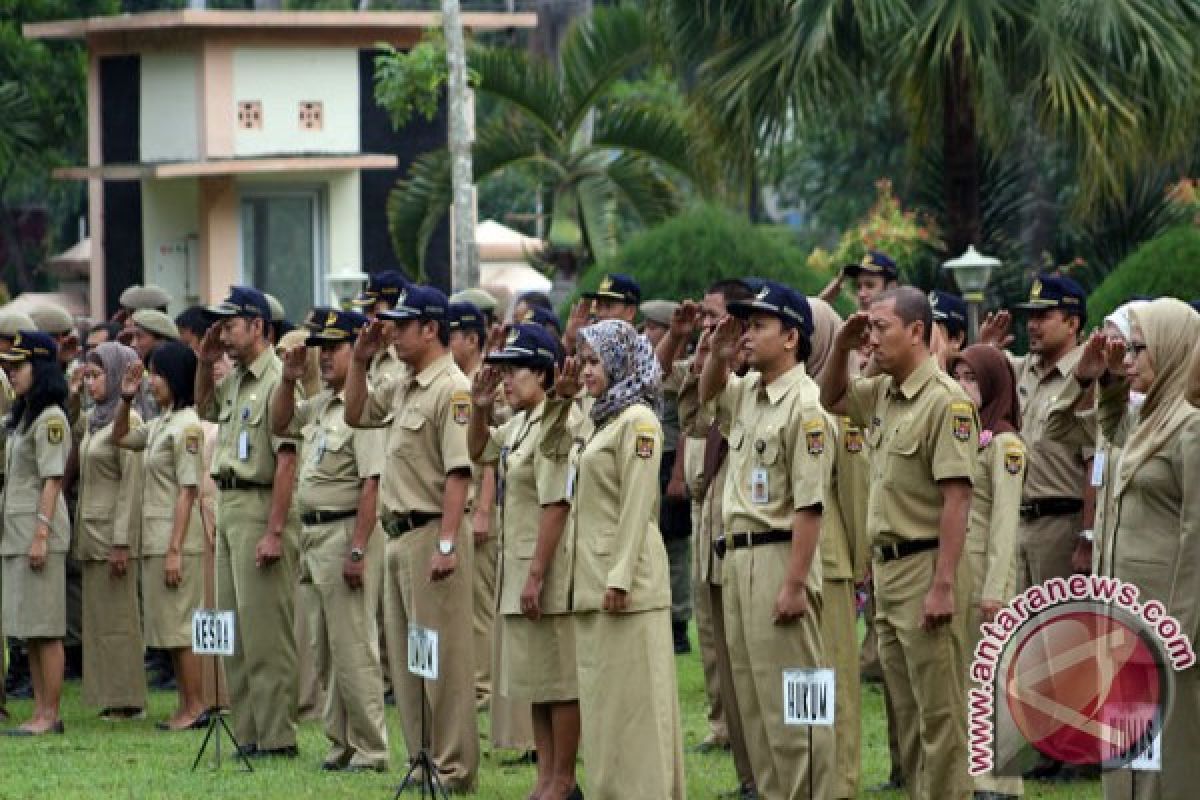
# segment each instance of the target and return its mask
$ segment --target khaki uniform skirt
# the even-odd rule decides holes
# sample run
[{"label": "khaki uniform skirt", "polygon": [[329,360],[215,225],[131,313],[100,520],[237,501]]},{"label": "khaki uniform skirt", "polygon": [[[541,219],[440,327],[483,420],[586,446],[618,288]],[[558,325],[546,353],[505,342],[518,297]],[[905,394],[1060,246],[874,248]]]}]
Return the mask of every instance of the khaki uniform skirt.
[{"label": "khaki uniform skirt", "polygon": [[498,679],[499,693],[512,699],[538,703],[552,703],[574,701],[579,697],[577,675],[574,624],[569,614],[543,615],[538,621],[532,621],[522,615],[502,615],[498,617],[503,641]]},{"label": "khaki uniform skirt", "polygon": [[83,578],[83,701],[85,705],[106,709],[121,708],[144,708],[146,703],[146,686],[137,593],[138,560],[130,559],[125,577],[113,580],[108,562],[88,561],[82,563]]},{"label": "khaki uniform skirt", "polygon": [[66,603],[65,552],[47,553],[44,567],[39,571],[30,570],[28,555],[3,556],[3,584],[3,628],[7,636],[22,639],[62,639],[66,631]]},{"label": "khaki uniform skirt", "polygon": [[165,556],[143,556],[141,577],[144,612],[144,638],[146,647],[166,649],[190,648],[192,641],[192,619],[194,611],[204,607],[204,556],[200,554],[183,554],[181,562],[181,584],[175,588],[168,587],[163,580]]}]

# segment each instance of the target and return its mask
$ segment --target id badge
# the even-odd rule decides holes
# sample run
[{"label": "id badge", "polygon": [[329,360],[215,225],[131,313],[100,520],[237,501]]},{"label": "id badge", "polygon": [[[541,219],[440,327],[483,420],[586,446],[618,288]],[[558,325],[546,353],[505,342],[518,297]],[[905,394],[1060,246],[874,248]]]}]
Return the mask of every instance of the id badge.
[{"label": "id badge", "polygon": [[569,500],[574,498],[575,486],[577,472],[577,468],[575,464],[571,464],[568,469],[566,481],[566,496]]},{"label": "id badge", "polygon": [[1094,453],[1092,470],[1090,483],[1092,487],[1099,487],[1103,486],[1107,451],[1098,451]]},{"label": "id badge", "polygon": [[249,457],[249,438],[248,431],[243,430],[238,434],[237,447],[237,456],[240,461],[248,461]]},{"label": "id badge", "polygon": [[769,490],[768,473],[766,469],[762,468],[754,468],[751,473],[750,485],[751,495],[751,500],[754,504],[761,505],[765,504],[769,502]]},{"label": "id badge", "polygon": [[316,465],[320,464],[327,450],[327,439],[325,431],[322,430],[319,434],[316,444],[315,451],[313,455],[313,464]]}]

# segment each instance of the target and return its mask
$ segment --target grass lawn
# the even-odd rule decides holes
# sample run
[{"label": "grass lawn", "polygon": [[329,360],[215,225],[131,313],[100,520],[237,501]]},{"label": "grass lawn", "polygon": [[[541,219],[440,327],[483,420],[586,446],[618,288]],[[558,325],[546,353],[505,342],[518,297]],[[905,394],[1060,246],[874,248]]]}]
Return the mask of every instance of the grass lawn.
[{"label": "grass lawn", "polygon": [[[403,745],[395,710],[389,708],[389,730],[395,755],[392,773],[380,775],[322,773],[319,768],[326,744],[318,722],[303,723],[300,740],[301,758],[291,761],[255,761],[255,774],[238,773],[229,761],[217,772],[205,763],[193,774],[189,769],[204,733],[165,734],[154,731],[154,720],[164,719],[173,707],[174,694],[154,692],[146,721],[107,723],[98,719],[95,711],[80,706],[78,682],[68,684],[63,709],[68,734],[34,739],[0,739],[0,800],[35,798],[172,798],[246,797],[255,800],[340,797],[391,797],[402,773],[396,771]],[[877,687],[869,686],[864,689],[864,788],[884,782],[888,767],[881,695]],[[677,659],[685,739],[689,747],[704,738],[706,709],[699,658],[696,653]],[[488,750],[485,742],[479,797],[520,800],[533,782],[533,767],[505,768],[497,762],[512,755]],[[685,755],[689,798],[711,798],[736,784],[731,763],[726,754]],[[1098,782],[1061,787],[1038,784],[1027,785],[1027,797],[1065,799],[1102,797]],[[10,701],[8,708],[17,722],[29,715],[30,701]],[[902,794],[868,794],[862,796],[891,799]],[[486,731],[487,717],[480,715],[480,731]]]}]

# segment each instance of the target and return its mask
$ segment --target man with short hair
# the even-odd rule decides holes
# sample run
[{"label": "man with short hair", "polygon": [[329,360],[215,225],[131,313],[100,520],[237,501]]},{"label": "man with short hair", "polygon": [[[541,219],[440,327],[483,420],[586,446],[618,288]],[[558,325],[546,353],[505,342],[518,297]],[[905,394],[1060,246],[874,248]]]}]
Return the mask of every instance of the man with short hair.
[{"label": "man with short hair", "polygon": [[[268,419],[269,402],[280,386],[282,365],[266,337],[270,311],[264,294],[253,287],[233,286],[226,300],[208,309],[217,319],[202,341],[195,381],[196,409],[203,419],[220,424],[210,471],[219,489],[216,563],[219,608],[237,611],[237,647],[226,663],[235,734],[246,754],[257,757],[296,757],[297,667],[293,620],[296,543],[287,526],[297,467],[296,442],[272,436]],[[226,352],[237,364],[232,374],[214,387],[211,367]]]},{"label": "man with short hair", "polygon": [[635,279],[622,273],[609,273],[604,276],[595,290],[582,293],[582,298],[572,309],[563,338],[564,350],[569,355],[574,355],[579,330],[593,321],[612,320],[622,320],[631,324],[635,322],[641,300],[641,288]]},{"label": "man with short hair", "polygon": [[[437,288],[415,285],[400,293],[395,308],[381,312],[357,341],[345,388],[345,419],[351,427],[388,425],[388,469],[383,472],[380,494],[382,523],[386,534],[385,614],[392,679],[408,752],[414,755],[421,749],[420,708],[426,702],[431,711],[430,750],[443,786],[451,791],[472,792],[478,782],[479,744],[473,688],[474,666],[471,616],[465,612],[472,604],[472,541],[465,516],[472,469],[465,437],[471,411],[469,383],[448,352],[447,298]],[[438,680],[427,682],[407,671],[407,632],[411,625],[438,631]],[[407,368],[381,378],[375,386],[368,385],[367,369],[384,345],[385,320],[393,321],[392,346]]]},{"label": "man with short hair", "polygon": [[880,294],[898,285],[898,269],[895,261],[886,254],[879,251],[869,250],[858,264],[846,264],[822,291],[818,297],[830,304],[835,303],[839,297],[846,279],[852,280],[858,310],[865,312]]},{"label": "man with short hair", "polygon": [[[979,430],[977,410],[956,382],[939,369],[930,352],[932,313],[926,296],[913,287],[888,290],[874,300],[868,313],[854,313],[838,332],[821,400],[830,413],[844,414],[867,433],[871,455],[871,477],[866,525],[874,552],[872,567],[877,601],[875,619],[884,676],[892,698],[903,769],[911,797],[917,800],[961,800],[971,797],[973,784],[967,773],[966,678],[967,654],[964,621],[971,583],[962,554],[970,506]],[[847,356],[868,338],[880,376],[849,379]]]},{"label": "man with short hair", "polygon": [[174,322],[179,333],[179,340],[197,352],[200,344],[213,321],[203,306],[193,306],[186,309],[174,318]]}]

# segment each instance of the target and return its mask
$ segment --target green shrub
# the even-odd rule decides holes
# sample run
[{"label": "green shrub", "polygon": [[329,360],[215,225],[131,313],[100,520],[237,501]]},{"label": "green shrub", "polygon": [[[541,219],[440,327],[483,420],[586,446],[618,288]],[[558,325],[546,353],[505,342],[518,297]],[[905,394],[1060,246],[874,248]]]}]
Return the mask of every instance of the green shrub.
[{"label": "green shrub", "polygon": [[1187,302],[1200,297],[1200,228],[1189,224],[1178,226],[1143,244],[1110,273],[1088,299],[1089,326],[1099,326],[1106,315],[1134,296],[1173,296]]},{"label": "green shrub", "polygon": [[806,265],[806,255],[790,241],[790,233],[784,229],[752,224],[743,217],[715,206],[700,206],[630,238],[611,260],[593,265],[579,277],[578,292],[594,289],[607,271],[629,274],[640,283],[644,299],[699,298],[712,283],[720,279],[754,276],[781,281],[809,295],[815,295],[824,287],[825,279]]}]

